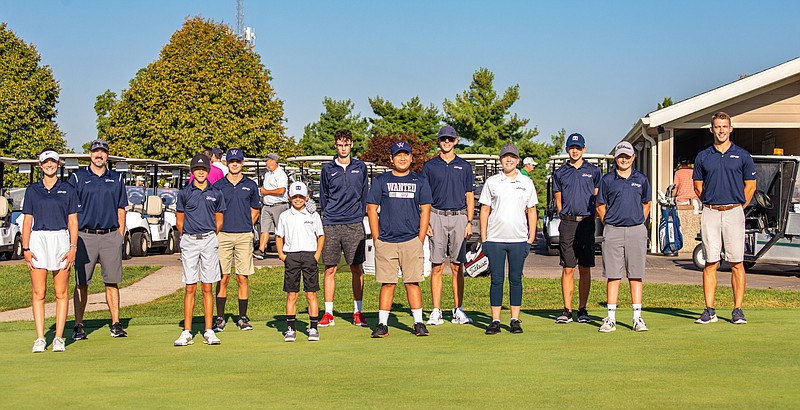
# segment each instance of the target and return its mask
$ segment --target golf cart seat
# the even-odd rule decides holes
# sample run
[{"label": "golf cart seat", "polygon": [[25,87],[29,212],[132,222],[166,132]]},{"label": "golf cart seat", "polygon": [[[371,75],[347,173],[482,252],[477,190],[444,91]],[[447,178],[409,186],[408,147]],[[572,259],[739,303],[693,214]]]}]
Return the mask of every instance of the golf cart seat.
[{"label": "golf cart seat", "polygon": [[6,222],[6,217],[8,216],[9,212],[9,206],[7,198],[3,197],[0,197],[0,227],[4,227]]},{"label": "golf cart seat", "polygon": [[147,219],[148,224],[159,224],[164,211],[164,207],[161,197],[152,195],[147,197],[144,206],[144,214],[148,216]]},{"label": "golf cart seat", "polygon": [[771,219],[769,213],[774,207],[772,199],[763,191],[757,189],[750,203],[745,211],[746,227],[746,231],[751,232],[762,232],[766,229],[775,227],[770,225]]}]

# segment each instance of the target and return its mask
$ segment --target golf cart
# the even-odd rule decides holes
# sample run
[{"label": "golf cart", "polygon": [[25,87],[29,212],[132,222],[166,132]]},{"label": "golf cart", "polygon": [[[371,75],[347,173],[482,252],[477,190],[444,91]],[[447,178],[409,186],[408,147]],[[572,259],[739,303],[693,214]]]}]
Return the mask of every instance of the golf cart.
[{"label": "golf cart", "polygon": [[472,220],[472,228],[473,236],[467,240],[468,251],[471,246],[480,242],[480,205],[479,201],[485,181],[490,177],[502,171],[499,155],[479,154],[459,154],[458,156],[467,161],[471,166],[475,177],[474,196],[474,214]]},{"label": "golf cart", "polygon": [[162,254],[172,254],[178,249],[179,239],[174,214],[167,218],[165,201],[159,196],[158,187],[160,171],[158,167],[171,165],[166,161],[146,159],[129,159],[117,164],[117,171],[126,172],[130,177],[143,176],[145,181],[142,187],[126,186],[129,204],[126,208],[126,230],[124,252],[126,257],[129,251],[131,256],[146,256],[150,249],[159,249]]},{"label": "golf cart", "polygon": [[[547,197],[547,202],[543,220],[543,235],[546,241],[546,247],[549,255],[559,255],[559,245],[560,241],[559,232],[560,218],[556,204],[553,189],[552,175],[559,167],[568,162],[570,157],[566,154],[556,155],[550,157],[547,166],[551,172],[546,181]],[[583,160],[599,167],[603,174],[609,172],[614,161],[614,157],[610,155],[594,154],[583,154]],[[603,238],[603,224],[597,216],[595,218],[595,246],[599,251]]]},{"label": "golf cart", "polygon": [[[745,246],[744,265],[747,270],[757,263],[765,263],[792,266],[800,266],[800,180],[798,176],[800,169],[800,156],[753,155],[756,172],[756,192],[745,210]],[[701,243],[696,246],[693,253],[693,263],[697,269],[703,270],[706,260]],[[724,261],[724,249],[720,259]]]},{"label": "golf cart", "polygon": [[[5,181],[4,178],[5,166],[14,164],[16,160],[14,158],[0,157],[0,254],[3,254],[6,260],[15,260],[22,259],[23,254],[21,236],[21,226],[14,222],[12,216],[15,201],[7,199],[4,185]],[[22,201],[19,201],[20,206]]]}]

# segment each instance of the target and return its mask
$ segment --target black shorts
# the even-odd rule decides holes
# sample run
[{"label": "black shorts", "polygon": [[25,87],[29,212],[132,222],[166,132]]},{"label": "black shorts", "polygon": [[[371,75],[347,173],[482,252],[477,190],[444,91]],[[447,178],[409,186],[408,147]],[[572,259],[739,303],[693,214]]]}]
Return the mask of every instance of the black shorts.
[{"label": "black shorts", "polygon": [[319,281],[319,271],[317,263],[314,257],[314,252],[291,252],[286,253],[284,281],[284,286],[283,290],[286,292],[300,292],[300,280],[301,274],[303,279],[303,287],[305,292],[316,292],[320,290]]},{"label": "black shorts", "polygon": [[595,261],[594,253],[595,243],[595,217],[587,217],[579,221],[569,221],[562,218],[559,225],[560,251],[560,265],[563,267],[573,268],[577,265],[585,267],[595,267]]},{"label": "black shorts", "polygon": [[365,239],[366,237],[363,223],[359,222],[358,223],[338,225],[328,225],[323,227],[325,239],[321,256],[322,262],[327,266],[338,265],[343,252],[345,260],[348,265],[359,265],[364,263],[365,259]]}]

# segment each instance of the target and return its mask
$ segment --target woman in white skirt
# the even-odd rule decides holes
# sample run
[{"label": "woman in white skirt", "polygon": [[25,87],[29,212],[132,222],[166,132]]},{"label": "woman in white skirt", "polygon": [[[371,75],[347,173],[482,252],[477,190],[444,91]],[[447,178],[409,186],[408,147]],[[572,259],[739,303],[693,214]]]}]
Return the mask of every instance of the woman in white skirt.
[{"label": "woman in white skirt", "polygon": [[41,181],[28,187],[25,193],[22,211],[24,215],[22,234],[22,241],[25,260],[30,272],[32,284],[32,309],[37,335],[32,349],[34,353],[45,352],[47,343],[44,337],[44,311],[48,270],[52,272],[56,299],[56,322],[55,337],[52,344],[52,351],[61,352],[65,350],[63,335],[68,309],[68,283],[70,270],[75,260],[78,236],[78,222],[77,213],[78,201],[76,192],[70,184],[59,180],[57,176],[60,160],[58,153],[48,147],[39,154],[39,165],[44,175]]}]

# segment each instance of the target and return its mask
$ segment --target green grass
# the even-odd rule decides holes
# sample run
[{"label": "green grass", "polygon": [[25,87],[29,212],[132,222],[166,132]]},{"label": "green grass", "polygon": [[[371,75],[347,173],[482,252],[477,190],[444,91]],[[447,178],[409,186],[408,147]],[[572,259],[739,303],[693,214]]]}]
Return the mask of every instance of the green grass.
[{"label": "green grass", "polygon": [[[31,306],[31,281],[29,271],[25,264],[0,267],[0,285],[4,291],[0,295],[0,311],[3,311]],[[138,281],[159,268],[150,266],[124,266],[123,271],[123,280],[119,287],[126,287]],[[93,280],[89,287],[89,293],[96,293],[105,291],[99,266],[93,274]],[[48,289],[46,297],[46,302],[54,302],[55,298],[52,285],[53,281],[52,275],[48,275]],[[71,272],[69,286],[70,300],[72,297],[72,290],[75,284],[75,275]]]}]

